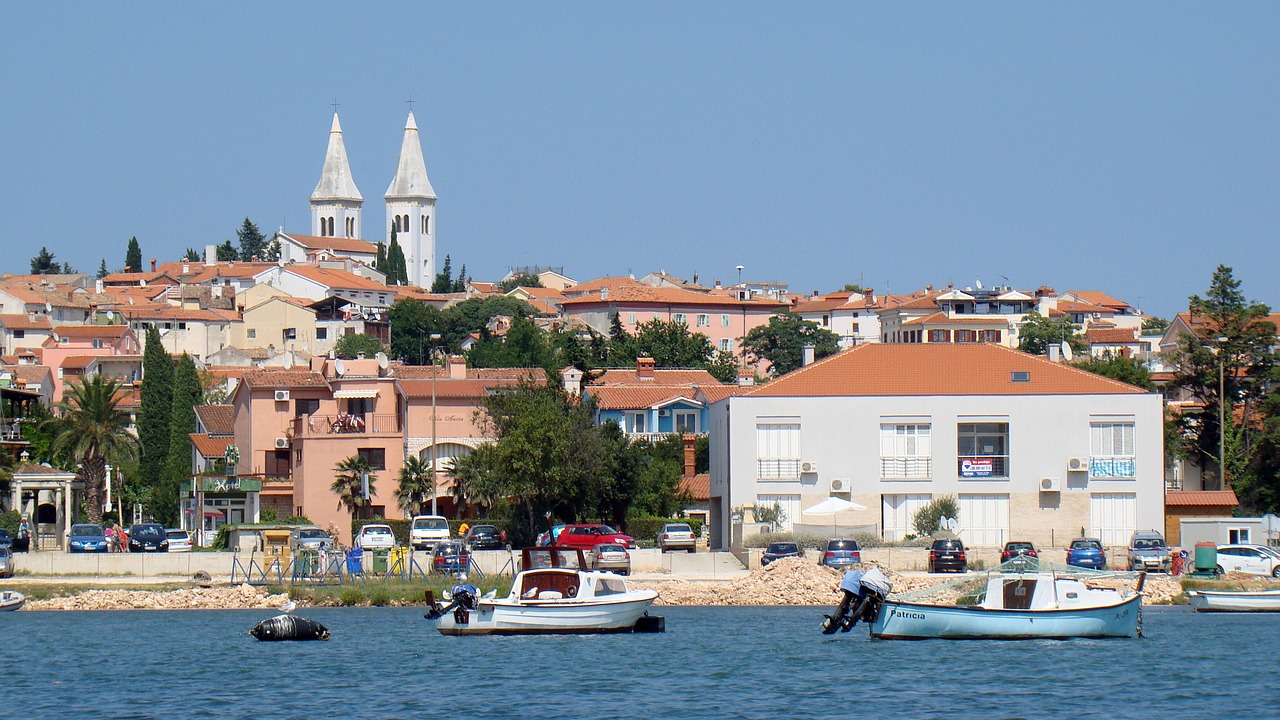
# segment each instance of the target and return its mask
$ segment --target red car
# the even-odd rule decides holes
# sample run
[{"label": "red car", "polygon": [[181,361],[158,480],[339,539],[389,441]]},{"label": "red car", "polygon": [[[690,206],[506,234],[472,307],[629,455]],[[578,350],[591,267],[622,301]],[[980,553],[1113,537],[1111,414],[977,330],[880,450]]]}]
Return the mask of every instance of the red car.
[{"label": "red car", "polygon": [[621,545],[628,549],[636,549],[635,539],[625,534],[620,533],[608,525],[596,524],[576,524],[565,526],[556,539],[556,546],[580,548],[584,551],[588,551],[603,543],[612,543]]}]

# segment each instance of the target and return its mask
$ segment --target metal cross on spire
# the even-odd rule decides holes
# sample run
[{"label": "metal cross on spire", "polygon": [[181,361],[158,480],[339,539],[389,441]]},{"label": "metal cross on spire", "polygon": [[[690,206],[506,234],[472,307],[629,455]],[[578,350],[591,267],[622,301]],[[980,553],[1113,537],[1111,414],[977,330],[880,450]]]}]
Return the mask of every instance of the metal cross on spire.
[{"label": "metal cross on spire", "polygon": [[338,111],[339,104],[336,98],[332,104],[334,108],[335,112],[336,115]]},{"label": "metal cross on spire", "polygon": [[412,95],[410,95],[408,100],[406,101],[409,106],[410,113],[413,109],[413,103],[415,102],[412,97]]}]

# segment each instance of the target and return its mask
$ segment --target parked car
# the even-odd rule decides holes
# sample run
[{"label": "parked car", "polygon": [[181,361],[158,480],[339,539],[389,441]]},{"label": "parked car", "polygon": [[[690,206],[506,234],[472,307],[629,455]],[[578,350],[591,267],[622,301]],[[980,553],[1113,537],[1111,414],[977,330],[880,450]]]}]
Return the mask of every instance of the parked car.
[{"label": "parked car", "polygon": [[495,525],[482,524],[470,527],[464,539],[468,547],[472,550],[495,550],[502,549],[505,544],[505,535]]},{"label": "parked car", "polygon": [[1072,540],[1067,550],[1066,560],[1068,565],[1099,570],[1105,569],[1107,562],[1105,551],[1100,540],[1096,538],[1079,538]]},{"label": "parked car", "polygon": [[828,540],[824,551],[818,564],[842,570],[861,562],[860,548],[856,540],[850,539],[833,538]]},{"label": "parked car", "polygon": [[1024,541],[1010,541],[1005,545],[1000,558],[1001,565],[1002,564],[1016,558],[1024,560],[1031,558],[1038,558],[1038,552],[1034,547],[1033,543]]},{"label": "parked car", "polygon": [[635,540],[630,536],[619,532],[607,525],[599,524],[576,524],[565,526],[556,541],[557,546],[574,547],[587,551],[602,543],[615,543],[620,544],[629,549],[634,549],[636,545]]},{"label": "parked car", "polygon": [[0,547],[8,548],[12,549],[14,541],[12,536],[8,530],[4,528],[0,528]]},{"label": "parked car", "polygon": [[131,526],[128,531],[128,543],[130,552],[168,552],[169,542],[166,536],[163,526],[157,523],[139,523]]},{"label": "parked car", "polygon": [[429,550],[438,543],[448,541],[450,537],[450,531],[447,519],[438,515],[418,515],[413,517],[410,528],[410,544],[414,549]]},{"label": "parked car", "polygon": [[1127,562],[1129,570],[1169,573],[1172,561],[1170,552],[1161,533],[1154,531],[1138,531],[1132,534],[1129,545]]},{"label": "parked car", "polygon": [[192,541],[189,532],[180,528],[169,528],[164,531],[169,542],[169,552],[192,552]]},{"label": "parked car", "polygon": [[966,551],[962,541],[957,538],[935,540],[930,547],[928,561],[928,572],[932,573],[949,572],[967,573],[967,560]]},{"label": "parked car", "polygon": [[465,572],[469,566],[471,557],[470,552],[462,541],[453,540],[439,543],[434,546],[431,555],[431,571],[442,574]]},{"label": "parked car", "polygon": [[290,553],[295,554],[301,549],[318,550],[322,548],[328,549],[333,547],[333,538],[324,530],[315,526],[296,527],[291,531],[288,542]]},{"label": "parked car", "polygon": [[558,540],[561,533],[566,525],[562,524],[552,525],[550,534],[546,531],[540,532],[535,543],[538,546],[548,546],[552,545],[554,540]]},{"label": "parked car", "polygon": [[690,525],[686,523],[666,523],[657,535],[657,545],[662,553],[671,550],[684,550],[690,553],[696,552],[696,538]]},{"label": "parked car", "polygon": [[109,542],[103,526],[99,524],[80,523],[72,525],[70,532],[68,549],[70,553],[91,552],[97,552],[104,553],[109,552]]},{"label": "parked car", "polygon": [[774,542],[767,546],[761,557],[761,566],[767,566],[776,560],[787,557],[804,557],[804,550],[796,542]]},{"label": "parked car", "polygon": [[624,546],[614,543],[602,543],[594,547],[590,554],[589,564],[594,570],[611,571],[623,575],[629,575],[631,570],[631,561],[628,551]]},{"label": "parked car", "polygon": [[362,526],[354,541],[354,546],[363,549],[389,549],[394,548],[396,544],[391,527],[385,524],[369,524]]},{"label": "parked car", "polygon": [[13,577],[15,571],[15,567],[12,550],[9,546],[0,546],[0,578],[9,578]]},{"label": "parked car", "polygon": [[1217,570],[1219,574],[1232,571],[1256,575],[1265,575],[1280,578],[1280,559],[1269,552],[1262,546],[1241,544],[1237,545],[1220,545],[1217,549]]}]

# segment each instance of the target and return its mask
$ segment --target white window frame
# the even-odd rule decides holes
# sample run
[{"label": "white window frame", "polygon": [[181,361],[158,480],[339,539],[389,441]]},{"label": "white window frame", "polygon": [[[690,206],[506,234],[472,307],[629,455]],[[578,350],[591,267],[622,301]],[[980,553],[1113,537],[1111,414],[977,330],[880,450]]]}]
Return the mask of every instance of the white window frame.
[{"label": "white window frame", "polygon": [[1090,456],[1089,471],[1090,477],[1110,479],[1136,479],[1136,439],[1134,421],[1090,422]]},{"label": "white window frame", "polygon": [[800,424],[796,422],[778,422],[757,423],[757,479],[762,480],[799,480],[801,460],[800,449]]},{"label": "white window frame", "polygon": [[719,350],[726,352],[732,352],[732,340],[726,338],[722,338],[719,342]]},{"label": "white window frame", "polygon": [[931,479],[932,456],[931,423],[882,423],[880,427],[881,478],[898,480],[903,479],[915,479],[926,480]]},{"label": "white window frame", "polygon": [[[672,414],[673,418],[673,431],[679,433],[699,433],[699,424],[698,411],[694,410],[673,410]],[[687,427],[682,430],[681,428],[682,420],[687,422]]]},{"label": "white window frame", "polygon": [[673,313],[671,317],[673,322],[687,325],[687,315],[683,313]]},{"label": "white window frame", "polygon": [[721,314],[721,327],[730,327],[730,315],[726,314]]},{"label": "white window frame", "polygon": [[647,432],[647,411],[629,411],[623,413],[624,419],[624,430],[630,434],[642,434]]},{"label": "white window frame", "polygon": [[709,327],[710,323],[709,314],[698,314],[696,317],[696,327]]}]

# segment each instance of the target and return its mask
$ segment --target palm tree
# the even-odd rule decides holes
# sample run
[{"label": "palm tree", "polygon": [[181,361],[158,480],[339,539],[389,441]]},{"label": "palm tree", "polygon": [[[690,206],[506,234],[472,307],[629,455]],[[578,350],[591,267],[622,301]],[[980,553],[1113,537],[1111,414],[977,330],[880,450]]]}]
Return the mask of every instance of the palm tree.
[{"label": "palm tree", "polygon": [[410,515],[422,515],[424,507],[435,496],[434,477],[430,463],[418,455],[412,455],[406,458],[399,475],[399,486],[396,496],[399,507]]},{"label": "palm tree", "polygon": [[[374,485],[376,474],[365,457],[354,455],[346,458],[335,465],[336,476],[330,490],[337,495],[339,500],[339,507],[345,507],[355,518],[371,505],[371,498],[376,492]],[[367,473],[369,475],[368,490],[370,497],[363,497],[362,477]]]},{"label": "palm tree", "polygon": [[68,383],[63,399],[58,405],[60,415],[55,422],[55,432],[52,448],[55,455],[65,452],[80,465],[85,489],[87,520],[92,523],[101,523],[107,460],[118,462],[135,460],[139,450],[137,438],[127,431],[130,421],[129,414],[119,408],[123,383],[100,375],[95,375],[87,379],[81,378]]}]

